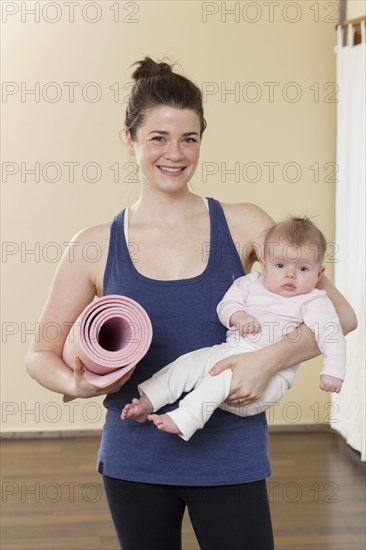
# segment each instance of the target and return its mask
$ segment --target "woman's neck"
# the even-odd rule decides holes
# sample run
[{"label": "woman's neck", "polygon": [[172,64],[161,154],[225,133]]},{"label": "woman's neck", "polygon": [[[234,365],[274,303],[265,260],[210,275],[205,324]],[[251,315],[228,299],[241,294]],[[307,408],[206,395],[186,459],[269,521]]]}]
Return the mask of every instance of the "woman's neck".
[{"label": "woman's neck", "polygon": [[204,205],[201,197],[190,192],[186,189],[179,193],[146,192],[142,192],[139,198],[130,208],[130,212],[132,216],[136,221],[140,220],[147,223],[156,221],[160,223],[164,220],[169,223],[170,222],[191,216],[195,211],[204,207]]}]

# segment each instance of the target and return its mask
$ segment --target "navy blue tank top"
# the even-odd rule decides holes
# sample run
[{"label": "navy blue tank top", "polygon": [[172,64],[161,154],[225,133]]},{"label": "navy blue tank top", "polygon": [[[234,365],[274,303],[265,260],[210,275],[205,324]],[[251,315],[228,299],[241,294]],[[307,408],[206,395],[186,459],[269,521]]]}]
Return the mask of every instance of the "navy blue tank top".
[{"label": "navy blue tank top", "polygon": [[[149,278],[139,273],[134,264],[134,244],[127,245],[124,235],[124,209],[115,217],[111,227],[109,250],[104,279],[104,295],[117,294],[128,296],[139,302],[147,312],[153,325],[153,339],[149,351],[139,363],[129,381],[116,393],[108,395],[104,401],[107,412],[98,459],[98,470],[105,475],[125,480],[158,484],[201,486],[225,485],[255,481],[268,477],[271,473],[268,451],[268,431],[265,413],[243,418],[217,409],[202,430],[198,430],[188,443],[176,435],[159,431],[151,422],[139,423],[133,420],[120,420],[122,407],[138,395],[137,385],[180,355],[196,349],[214,345],[225,341],[226,331],[218,319],[216,312],[217,305],[233,281],[244,274],[240,258],[232,238],[220,203],[212,198],[208,198],[210,221],[210,243],[202,243],[203,272],[199,275],[188,279],[162,281]],[[178,401],[159,410],[165,412],[177,407]]]}]

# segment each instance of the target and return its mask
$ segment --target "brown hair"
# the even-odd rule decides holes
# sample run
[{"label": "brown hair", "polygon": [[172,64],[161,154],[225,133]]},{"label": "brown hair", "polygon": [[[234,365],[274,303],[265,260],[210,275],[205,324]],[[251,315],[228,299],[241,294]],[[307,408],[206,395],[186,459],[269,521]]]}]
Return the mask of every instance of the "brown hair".
[{"label": "brown hair", "polygon": [[125,117],[125,128],[130,131],[132,139],[136,140],[136,133],[139,127],[143,124],[146,111],[150,108],[163,105],[175,108],[186,109],[191,109],[197,114],[200,120],[200,132],[201,138],[206,126],[203,111],[202,93],[200,89],[187,78],[172,71],[172,65],[164,62],[157,63],[149,57],[145,57],[144,59],[133,64],[138,66],[131,76],[135,81],[130,94]]},{"label": "brown hair", "polygon": [[320,263],[323,261],[327,245],[326,239],[323,234],[309,218],[305,217],[289,217],[283,221],[271,226],[265,235],[264,244],[265,254],[266,252],[266,247],[269,251],[269,245],[274,243],[277,241],[285,241],[290,244],[301,247],[307,244],[314,247],[314,258],[315,262]]}]

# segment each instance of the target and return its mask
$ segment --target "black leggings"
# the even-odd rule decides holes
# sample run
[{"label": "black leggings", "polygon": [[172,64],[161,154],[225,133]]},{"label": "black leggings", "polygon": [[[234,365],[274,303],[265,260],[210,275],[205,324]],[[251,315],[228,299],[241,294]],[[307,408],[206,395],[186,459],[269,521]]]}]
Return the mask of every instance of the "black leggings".
[{"label": "black leggings", "polygon": [[201,487],[160,485],[131,482],[103,476],[105,490],[112,517],[122,550],[181,550],[181,528],[184,511],[187,504],[191,522],[201,550],[273,550],[273,535],[265,481],[225,486]]}]

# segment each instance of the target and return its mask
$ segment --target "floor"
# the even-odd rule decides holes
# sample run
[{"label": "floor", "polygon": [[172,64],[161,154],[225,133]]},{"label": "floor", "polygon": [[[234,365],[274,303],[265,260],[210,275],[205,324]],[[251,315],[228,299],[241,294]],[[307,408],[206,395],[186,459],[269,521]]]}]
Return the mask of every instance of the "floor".
[{"label": "floor", "polygon": [[[2,508],[1,550],[118,550],[118,544],[110,519],[99,474],[95,470],[96,455],[99,443],[98,436],[75,439],[3,440],[1,454],[2,492]],[[272,433],[270,439],[270,452],[274,474],[268,481],[268,491],[271,504],[276,546],[276,550],[365,550],[365,465],[359,460],[359,454],[346,445],[336,432]],[[183,528],[183,550],[199,550],[188,516],[185,516]]]}]

